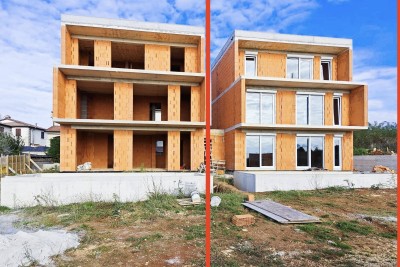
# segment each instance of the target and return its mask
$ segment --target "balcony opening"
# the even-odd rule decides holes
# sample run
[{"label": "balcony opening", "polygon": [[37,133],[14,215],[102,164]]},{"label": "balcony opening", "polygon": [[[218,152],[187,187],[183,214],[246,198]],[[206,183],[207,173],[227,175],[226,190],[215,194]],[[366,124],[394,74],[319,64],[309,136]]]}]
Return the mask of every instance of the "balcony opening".
[{"label": "balcony opening", "polygon": [[78,94],[77,105],[78,110],[77,114],[78,118],[83,119],[101,119],[114,120],[114,84],[110,82],[77,81]]},{"label": "balcony opening", "polygon": [[146,121],[167,121],[167,113],[168,93],[166,85],[134,84],[133,109],[133,120]]},{"label": "balcony opening", "polygon": [[86,66],[94,66],[94,41],[92,40],[85,40],[79,39],[79,65]]},{"label": "balcony opening", "polygon": [[185,86],[181,86],[181,99],[180,116],[180,120],[183,121],[191,121],[191,87]]},{"label": "balcony opening", "polygon": [[184,56],[185,52],[183,47],[171,47],[170,57],[171,63],[170,61],[171,71],[180,72],[184,72]]},{"label": "balcony opening", "polygon": [[92,170],[99,170],[112,169],[113,167],[114,148],[113,139],[113,131],[93,131],[77,130],[77,146],[76,144],[77,151],[77,164],[80,165],[86,162],[91,162]]},{"label": "balcony opening", "polygon": [[167,150],[166,146],[167,142],[167,136],[166,132],[160,132],[138,131],[133,131],[133,168],[136,169],[146,170],[153,169],[166,169],[166,158]]},{"label": "balcony opening", "polygon": [[144,69],[144,45],[140,44],[122,43],[112,42],[111,47],[112,63],[112,67],[115,68],[138,69]]},{"label": "balcony opening", "polygon": [[189,132],[181,132],[180,135],[180,169],[185,170],[190,170],[191,166],[191,142],[191,137]]}]

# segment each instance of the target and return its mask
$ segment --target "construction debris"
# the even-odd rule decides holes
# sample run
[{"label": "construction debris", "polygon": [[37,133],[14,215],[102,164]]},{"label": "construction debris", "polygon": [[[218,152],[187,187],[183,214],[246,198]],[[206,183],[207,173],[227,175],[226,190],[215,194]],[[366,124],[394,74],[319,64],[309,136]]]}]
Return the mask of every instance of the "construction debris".
[{"label": "construction debris", "polygon": [[251,225],[255,223],[255,217],[249,214],[245,214],[243,215],[234,215],[232,218],[232,223],[237,226],[246,226]]},{"label": "construction debris", "polygon": [[306,214],[291,208],[275,202],[270,200],[260,200],[258,201],[254,201],[250,202],[242,203],[243,205],[260,213],[278,222],[283,224],[306,223],[311,223],[320,222],[319,218],[312,216]]},{"label": "construction debris", "polygon": [[217,207],[219,206],[221,202],[221,198],[217,196],[213,196],[211,199],[211,207]]},{"label": "construction debris", "polygon": [[200,203],[201,201],[201,199],[200,195],[197,191],[193,191],[191,194],[191,199],[193,203]]},{"label": "construction debris", "polygon": [[85,162],[84,164],[80,165],[77,166],[77,171],[90,171],[92,167],[92,166],[91,162]]},{"label": "construction debris", "polygon": [[248,194],[247,196],[247,200],[248,202],[255,201],[255,197],[254,194]]},{"label": "construction debris", "polygon": [[394,174],[395,173],[394,170],[393,170],[388,167],[381,165],[375,165],[372,170],[372,172],[379,173],[390,173]]},{"label": "construction debris", "polygon": [[205,203],[204,199],[199,199],[201,200],[197,202],[193,202],[191,198],[184,198],[182,199],[177,199],[178,204],[182,206],[191,206],[203,204]]}]

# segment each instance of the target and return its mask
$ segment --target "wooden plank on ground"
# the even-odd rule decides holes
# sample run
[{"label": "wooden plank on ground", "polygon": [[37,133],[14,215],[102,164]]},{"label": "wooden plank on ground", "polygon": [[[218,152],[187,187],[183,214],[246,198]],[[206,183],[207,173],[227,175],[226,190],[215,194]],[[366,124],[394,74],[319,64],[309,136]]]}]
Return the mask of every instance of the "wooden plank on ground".
[{"label": "wooden plank on ground", "polygon": [[269,200],[257,200],[259,201],[254,201],[243,203],[243,205],[260,213],[268,217],[281,223],[305,223],[320,222],[318,218],[301,212],[276,202]]}]

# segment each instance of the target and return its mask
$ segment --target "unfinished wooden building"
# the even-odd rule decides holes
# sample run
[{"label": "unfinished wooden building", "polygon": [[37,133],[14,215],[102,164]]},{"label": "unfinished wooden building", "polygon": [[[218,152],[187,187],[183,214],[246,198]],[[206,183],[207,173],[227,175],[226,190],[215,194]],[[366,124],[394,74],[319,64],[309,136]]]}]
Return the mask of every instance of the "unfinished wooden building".
[{"label": "unfinished wooden building", "polygon": [[212,65],[212,128],[224,129],[226,165],[227,169],[236,170],[302,170],[314,167],[332,170],[353,170],[353,131],[367,128],[367,85],[352,82],[352,40],[346,39],[253,32],[247,31],[234,31]]},{"label": "unfinished wooden building", "polygon": [[61,144],[60,167],[61,171],[76,171],[77,165],[91,161],[93,170],[111,170],[118,171],[159,169],[171,171],[180,170],[196,170],[204,158],[205,101],[204,46],[204,29],[190,26],[150,23],[115,19],[104,19],[67,15],[63,15],[61,29],[61,64],[54,68],[53,120],[61,125]]}]

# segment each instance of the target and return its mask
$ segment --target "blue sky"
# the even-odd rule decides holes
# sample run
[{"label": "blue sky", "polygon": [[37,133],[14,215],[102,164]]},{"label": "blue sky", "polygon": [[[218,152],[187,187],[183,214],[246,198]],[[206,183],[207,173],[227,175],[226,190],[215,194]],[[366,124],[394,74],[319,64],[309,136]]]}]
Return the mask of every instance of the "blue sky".
[{"label": "blue sky", "polygon": [[[204,26],[204,2],[196,0],[110,0],[98,1],[70,0],[44,1],[22,0],[0,0],[0,69],[0,116],[10,115],[14,118],[45,127],[51,126],[52,92],[52,67],[60,63],[60,13],[112,18],[123,18],[144,21],[185,24]],[[212,0],[212,60],[216,56],[228,36],[235,29],[349,38],[353,39],[353,49],[354,65],[353,78],[356,81],[369,83],[369,121],[396,121],[396,26],[396,0],[387,0],[379,3],[369,0],[237,0],[226,1]]]}]

